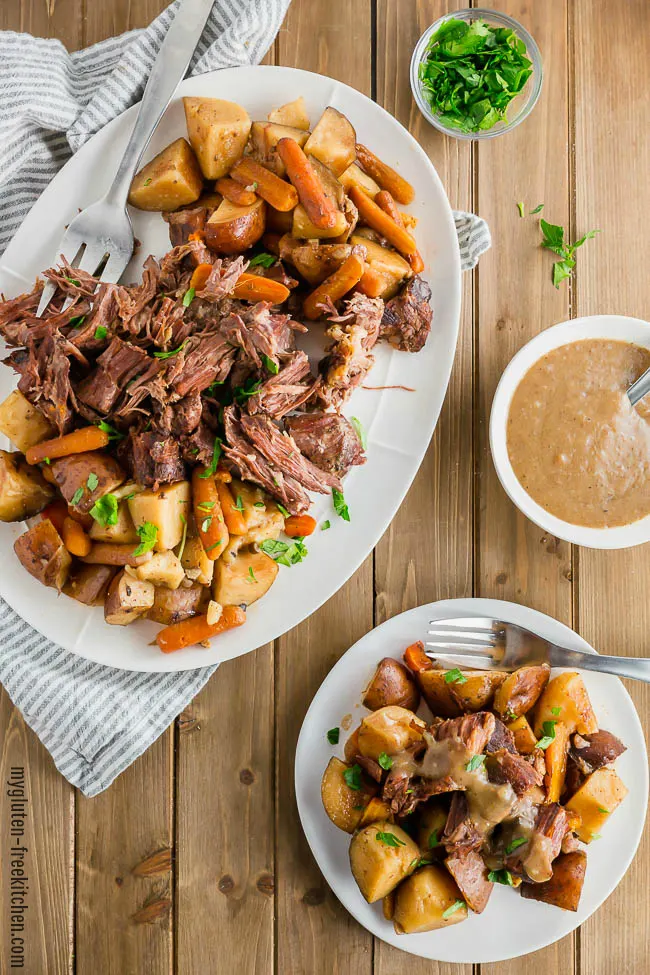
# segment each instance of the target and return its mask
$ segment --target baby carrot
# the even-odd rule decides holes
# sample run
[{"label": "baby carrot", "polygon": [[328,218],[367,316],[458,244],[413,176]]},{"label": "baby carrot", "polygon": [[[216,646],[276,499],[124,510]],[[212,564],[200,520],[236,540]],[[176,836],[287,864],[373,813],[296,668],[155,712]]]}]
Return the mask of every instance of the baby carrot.
[{"label": "baby carrot", "polygon": [[292,211],[298,202],[299,190],[256,161],[249,157],[244,157],[236,165],[231,172],[231,178],[244,187],[254,187],[257,194],[276,210],[283,212]]},{"label": "baby carrot", "polygon": [[383,189],[388,190],[399,203],[407,205],[413,201],[415,194],[413,187],[391,167],[384,163],[370,150],[362,144],[356,144],[357,159],[366,173],[376,181]]},{"label": "baby carrot", "polygon": [[189,287],[197,291],[202,290],[213,269],[213,265],[209,263],[200,263],[195,269],[192,274]]},{"label": "baby carrot", "polygon": [[292,515],[285,519],[284,530],[286,535],[292,538],[300,537],[304,537],[312,534],[316,526],[316,521],[312,516],[306,515]]},{"label": "baby carrot", "polygon": [[65,457],[71,454],[86,452],[101,449],[109,444],[109,434],[95,426],[87,426],[51,440],[44,441],[27,449],[25,456],[27,461],[31,466],[42,462],[47,458],[51,459]]},{"label": "baby carrot", "polygon": [[[399,210],[393,197],[388,191],[383,190],[375,196],[375,203],[391,217],[399,227],[405,229],[405,226],[402,214]],[[418,251],[408,256],[407,259],[415,275],[421,273],[424,268],[424,262],[419,252]]]},{"label": "baby carrot", "polygon": [[285,301],[290,295],[289,289],[282,283],[260,275],[245,272],[240,275],[235,285],[233,292],[234,297],[241,300],[256,301],[269,301],[276,305]]},{"label": "baby carrot", "polygon": [[70,517],[65,517],[62,528],[62,536],[64,544],[69,553],[74,556],[83,557],[88,555],[91,549],[92,545],[90,538],[86,534],[81,525]]},{"label": "baby carrot", "polygon": [[297,191],[298,196],[309,218],[314,225],[322,229],[328,229],[334,227],[337,217],[337,210],[335,205],[325,193],[321,184],[309,160],[297,142],[290,138],[281,138],[277,144],[277,151],[286,168],[290,180]]},{"label": "baby carrot", "polygon": [[201,642],[228,630],[242,625],[246,619],[246,613],[238,606],[225,606],[219,620],[213,625],[208,624],[206,614],[198,615],[167,626],[159,632],[155,641],[163,653],[170,653],[188,646]]},{"label": "baby carrot", "polygon": [[364,272],[364,262],[360,257],[353,253],[345,260],[343,264],[311,292],[303,302],[303,311],[306,317],[313,320],[318,318],[321,313],[321,306],[328,298],[334,302],[351,290],[360,280]]},{"label": "baby carrot", "polygon": [[433,669],[433,664],[424,651],[424,647],[422,641],[419,641],[409,646],[404,653],[404,660],[408,667],[414,672]]},{"label": "baby carrot", "polygon": [[384,237],[402,254],[407,257],[417,252],[417,246],[415,240],[404,228],[400,226],[368,196],[354,185],[349,191],[349,195],[358,210],[360,218],[369,226]]},{"label": "baby carrot", "polygon": [[255,203],[257,198],[255,193],[249,190],[230,177],[224,177],[217,180],[215,186],[215,190],[220,193],[228,200],[236,205],[245,206],[250,206]]},{"label": "baby carrot", "polygon": [[235,535],[242,535],[246,533],[247,527],[241,508],[241,499],[237,499],[238,503],[234,500],[232,492],[227,484],[221,481],[216,481],[216,487],[224,517],[229,533]]},{"label": "baby carrot", "polygon": [[229,533],[224,518],[214,476],[204,467],[194,467],[192,474],[192,496],[193,510],[198,533],[207,557],[213,561],[219,557],[227,546],[229,539]]}]

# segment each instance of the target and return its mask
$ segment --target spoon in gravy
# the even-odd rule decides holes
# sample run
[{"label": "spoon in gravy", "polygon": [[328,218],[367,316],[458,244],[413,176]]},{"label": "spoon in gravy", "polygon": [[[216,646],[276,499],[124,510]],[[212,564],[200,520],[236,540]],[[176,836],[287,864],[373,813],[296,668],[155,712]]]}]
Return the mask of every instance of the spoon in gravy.
[{"label": "spoon in gravy", "polygon": [[632,406],[635,406],[646,394],[650,392],[650,367],[628,388],[627,393],[628,397]]}]

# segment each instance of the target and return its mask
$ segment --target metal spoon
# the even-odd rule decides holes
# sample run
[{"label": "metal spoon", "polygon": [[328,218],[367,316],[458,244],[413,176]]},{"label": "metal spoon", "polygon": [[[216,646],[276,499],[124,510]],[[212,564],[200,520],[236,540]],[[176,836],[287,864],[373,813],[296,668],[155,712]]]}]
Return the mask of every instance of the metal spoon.
[{"label": "metal spoon", "polygon": [[635,406],[650,390],[650,367],[628,388],[627,393],[628,397],[632,406]]}]

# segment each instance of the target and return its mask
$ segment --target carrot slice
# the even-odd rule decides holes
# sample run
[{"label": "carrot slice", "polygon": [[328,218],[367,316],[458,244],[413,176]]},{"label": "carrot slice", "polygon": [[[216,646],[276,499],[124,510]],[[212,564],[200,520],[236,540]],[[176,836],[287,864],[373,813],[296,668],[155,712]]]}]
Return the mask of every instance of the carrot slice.
[{"label": "carrot slice", "polygon": [[200,263],[195,269],[192,274],[189,287],[197,291],[203,289],[213,269],[213,265],[209,263]]},{"label": "carrot slice", "polygon": [[275,209],[284,212],[291,211],[298,203],[299,190],[286,181],[281,179],[261,164],[249,157],[244,157],[236,165],[231,172],[231,178],[244,187],[254,187],[257,194]]},{"label": "carrot slice", "polygon": [[100,449],[108,445],[109,441],[109,434],[95,426],[88,426],[54,439],[45,441],[28,448],[25,455],[27,461],[31,466],[49,459],[65,457],[77,453],[87,452]]},{"label": "carrot slice", "polygon": [[364,261],[357,254],[351,254],[340,267],[307,296],[303,303],[303,311],[306,317],[313,320],[318,318],[322,312],[321,306],[328,298],[332,301],[336,301],[348,292],[360,281],[365,269]]},{"label": "carrot slice", "polygon": [[220,502],[214,475],[208,473],[207,467],[194,467],[192,474],[192,494],[193,510],[198,533],[207,557],[213,561],[219,557],[227,546],[229,539],[229,533],[224,518]]},{"label": "carrot slice", "polygon": [[68,516],[64,520],[62,530],[62,537],[65,547],[71,555],[82,557],[88,555],[92,547],[92,543],[80,524]]},{"label": "carrot slice", "polygon": [[161,630],[156,637],[156,642],[163,653],[170,653],[188,646],[201,642],[228,630],[242,625],[246,619],[246,613],[238,606],[225,606],[221,617],[216,624],[209,625],[205,614],[192,617],[170,625]]},{"label": "carrot slice", "polygon": [[290,295],[289,289],[280,282],[260,275],[245,272],[240,275],[235,285],[233,292],[234,297],[242,300],[255,301],[268,301],[274,304],[279,304],[285,301]]},{"label": "carrot slice", "polygon": [[284,528],[285,534],[291,538],[304,537],[312,534],[316,526],[316,521],[312,516],[306,515],[292,515],[285,519]]},{"label": "carrot slice", "polygon": [[239,505],[235,500],[228,484],[221,481],[216,481],[216,487],[224,517],[229,533],[235,535],[242,535],[246,533],[247,528],[246,523],[241,510],[241,499],[238,499]]},{"label": "carrot slice", "polygon": [[[399,210],[393,197],[387,190],[383,190],[375,196],[375,203],[391,217],[399,227],[406,229],[402,214]],[[407,259],[414,273],[419,275],[424,269],[424,262],[419,252],[418,251],[408,256]]]},{"label": "carrot slice", "polygon": [[237,205],[244,206],[250,206],[254,204],[257,198],[256,194],[230,177],[224,177],[216,180],[215,189],[224,197],[231,202]]},{"label": "carrot slice", "polygon": [[417,252],[417,246],[413,237],[402,227],[398,226],[392,218],[358,187],[354,186],[350,188],[349,195],[358,210],[360,218],[369,226],[384,237],[401,253],[407,257]]},{"label": "carrot slice", "polygon": [[41,513],[42,520],[49,520],[55,527],[59,535],[62,535],[63,529],[63,524],[68,514],[68,507],[65,501],[57,500],[45,507]]},{"label": "carrot slice", "polygon": [[417,673],[421,671],[434,669],[431,661],[424,651],[424,645],[421,640],[417,642],[409,646],[404,653],[404,661],[411,671]]},{"label": "carrot slice", "polygon": [[286,168],[290,181],[294,186],[311,222],[318,228],[327,229],[334,227],[336,222],[338,212],[334,203],[326,194],[309,160],[297,142],[290,138],[281,138],[277,144],[277,151]]},{"label": "carrot slice", "polygon": [[369,266],[366,266],[363,275],[359,282],[359,290],[369,297],[374,298],[380,295],[384,287],[385,283],[381,275],[375,270]]},{"label": "carrot slice", "polygon": [[357,161],[368,175],[372,177],[382,188],[390,192],[393,197],[400,203],[406,205],[411,203],[416,195],[412,186],[391,167],[384,163],[370,150],[362,144],[356,144]]}]

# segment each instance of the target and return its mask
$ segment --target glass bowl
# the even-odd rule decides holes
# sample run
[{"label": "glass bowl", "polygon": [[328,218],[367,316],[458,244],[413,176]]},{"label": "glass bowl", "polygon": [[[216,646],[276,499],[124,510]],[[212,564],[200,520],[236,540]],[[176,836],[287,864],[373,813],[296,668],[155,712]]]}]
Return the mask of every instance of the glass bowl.
[{"label": "glass bowl", "polygon": [[[535,41],[525,28],[514,19],[500,12],[485,8],[472,8],[451,12],[436,20],[421,36],[413,52],[410,68],[410,83],[414,98],[420,110],[427,120],[440,131],[454,138],[465,140],[476,140],[491,139],[511,130],[518,125],[530,114],[540,95],[543,77],[541,54]],[[527,56],[532,63],[532,73],[523,89],[510,103],[507,110],[508,117],[506,121],[500,120],[490,129],[469,132],[465,132],[446,123],[432,110],[419,77],[420,64],[425,61],[431,37],[435,34],[442,24],[451,19],[456,19],[468,21],[482,20],[491,25],[511,29],[526,46]]]}]

